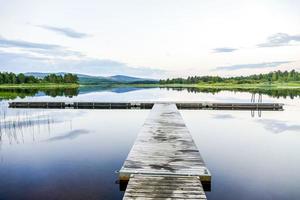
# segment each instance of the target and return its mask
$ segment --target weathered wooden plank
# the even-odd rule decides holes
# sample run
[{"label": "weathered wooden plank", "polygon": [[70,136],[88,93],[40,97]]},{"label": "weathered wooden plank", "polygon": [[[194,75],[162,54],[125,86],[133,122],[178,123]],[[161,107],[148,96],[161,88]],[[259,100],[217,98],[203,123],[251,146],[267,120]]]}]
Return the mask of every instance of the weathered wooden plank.
[{"label": "weathered wooden plank", "polygon": [[[142,199],[177,199],[175,200],[182,199],[201,199],[205,200],[206,196],[203,189],[200,181],[197,177],[191,176],[158,176],[136,174],[131,176],[126,190],[124,195],[123,200]],[[165,182],[170,182],[168,181],[172,180],[174,184],[166,185],[160,185]],[[192,186],[191,183],[197,183],[197,186]],[[148,185],[151,183],[151,186]]]},{"label": "weathered wooden plank", "polygon": [[[186,200],[189,198],[161,198],[163,197],[160,198],[156,197],[155,200]],[[134,200],[152,200],[155,198],[141,197],[132,197],[129,199]]]},{"label": "weathered wooden plank", "polygon": [[193,140],[175,104],[171,103],[161,103],[154,105],[139,134],[132,148],[119,173],[120,180],[128,180],[131,174],[174,175],[196,176],[209,181],[210,179],[210,174],[206,167],[198,149]]},{"label": "weathered wooden plank", "polygon": [[145,197],[149,198],[149,197],[154,199],[159,198],[171,198],[175,199],[179,198],[190,199],[195,199],[193,200],[200,199],[206,199],[206,196],[204,195],[184,194],[172,194],[174,193],[168,194],[161,193],[157,194],[149,193],[148,194],[142,193],[131,193],[133,194],[125,195],[123,199],[130,199],[136,197]]},{"label": "weathered wooden plank", "polygon": [[[195,190],[195,189],[199,190],[198,188],[203,186],[200,184],[200,180],[198,179],[199,184],[193,184],[189,182],[183,182],[168,184],[169,185],[160,183],[158,180],[154,180],[156,181],[150,185],[147,184],[151,184],[149,182],[141,181],[137,182],[136,180],[129,185],[127,187],[128,191],[129,189],[133,189],[138,190],[136,189],[142,190],[161,189],[161,188],[165,190],[173,190],[173,188],[178,188],[178,185],[180,185],[180,191],[188,191]],[[145,174],[144,176],[146,176]]]},{"label": "weathered wooden plank", "polygon": [[193,140],[175,104],[168,103],[154,105],[139,134],[132,148],[119,173],[120,180],[129,180],[129,182],[124,197],[125,200],[132,199],[207,199],[202,186],[201,181],[210,181],[211,175],[207,169],[198,149]]}]

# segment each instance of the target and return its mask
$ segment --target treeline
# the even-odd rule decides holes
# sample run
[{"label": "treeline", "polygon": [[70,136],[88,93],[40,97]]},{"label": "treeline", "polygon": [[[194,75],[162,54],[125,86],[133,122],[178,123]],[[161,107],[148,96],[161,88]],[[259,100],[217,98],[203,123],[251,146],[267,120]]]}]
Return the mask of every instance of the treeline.
[{"label": "treeline", "polygon": [[0,84],[20,84],[31,83],[29,84],[38,83],[78,83],[78,79],[77,75],[69,73],[68,73],[64,75],[49,74],[43,78],[38,78],[31,75],[29,76],[27,76],[22,73],[17,74],[10,72],[0,72]]},{"label": "treeline", "polygon": [[285,82],[296,81],[300,81],[300,73],[295,71],[296,70],[286,71],[282,71],[278,71],[270,72],[270,73],[254,75],[246,76],[228,77],[228,78],[217,76],[190,76],[187,78],[177,78],[161,80],[158,82],[161,84],[188,84],[207,83],[235,83],[239,84],[248,83],[257,83],[270,82],[268,83],[277,82]]}]

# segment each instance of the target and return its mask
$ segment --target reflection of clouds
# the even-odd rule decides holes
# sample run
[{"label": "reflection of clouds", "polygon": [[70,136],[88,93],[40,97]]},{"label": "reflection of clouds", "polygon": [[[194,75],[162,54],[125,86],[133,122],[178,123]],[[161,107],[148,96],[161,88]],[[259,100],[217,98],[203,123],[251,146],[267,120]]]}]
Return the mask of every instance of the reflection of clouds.
[{"label": "reflection of clouds", "polygon": [[46,142],[50,142],[62,140],[69,139],[74,139],[81,135],[86,134],[90,133],[89,132],[88,130],[82,129],[77,129],[79,130],[74,130],[67,133],[63,135],[49,138],[50,139],[45,140]]},{"label": "reflection of clouds", "polygon": [[265,129],[274,133],[281,133],[287,131],[300,131],[300,125],[289,125],[287,122],[283,121],[268,119],[261,119],[256,121],[263,124]]},{"label": "reflection of clouds", "polygon": [[224,102],[234,102],[245,103],[249,103],[249,99],[251,98],[245,98],[233,97],[229,97],[217,96],[219,97],[215,97],[216,102],[217,101]]},{"label": "reflection of clouds", "polygon": [[[77,111],[79,110],[60,110],[40,109],[31,109],[13,110],[12,108],[8,108],[8,109],[4,106],[0,106],[0,120],[12,121],[19,120],[27,120],[31,119],[33,120],[38,118],[40,119],[50,117],[54,117],[59,121],[60,121],[66,118],[68,119],[73,118],[84,115],[87,112],[83,110]],[[16,111],[18,112],[13,112]]]},{"label": "reflection of clouds", "polygon": [[31,126],[48,124],[61,123],[72,120],[72,119],[83,115],[87,112],[83,111],[71,112],[65,112],[65,109],[64,112],[51,111],[49,112],[37,112],[31,111],[19,113],[15,113],[9,116],[0,116],[0,129],[2,128],[4,129],[28,127]]},{"label": "reflection of clouds", "polygon": [[145,88],[129,87],[119,87],[117,88],[113,88],[109,91],[116,93],[124,93],[136,91],[141,90],[150,89],[152,88]]},{"label": "reflection of clouds", "polygon": [[[61,111],[48,113],[53,117],[57,118],[61,121],[69,120],[74,118],[78,118],[77,117],[85,115],[88,112],[84,110],[73,111],[75,110],[68,110],[66,113],[66,110],[63,110]],[[69,112],[70,111],[72,112]]]},{"label": "reflection of clouds", "polygon": [[42,110],[34,109],[16,109],[16,110],[9,108],[5,105],[0,105],[0,144],[7,141],[10,144],[17,143],[15,144],[24,143],[29,139],[33,141],[31,142],[39,141],[40,134],[44,134],[48,133],[50,135],[52,131],[53,125],[57,125],[59,124],[72,126],[72,120],[83,115],[88,112],[81,110],[50,110],[40,109]]},{"label": "reflection of clouds", "polygon": [[10,129],[14,129],[21,128],[30,127],[38,125],[43,125],[48,124],[59,123],[63,121],[55,120],[49,118],[47,119],[41,119],[29,120],[31,119],[20,121],[22,120],[14,121],[8,121],[0,122],[0,129],[5,129],[3,130]]},{"label": "reflection of clouds", "polygon": [[[0,118],[0,131],[2,130],[8,132],[16,131],[18,129],[22,129],[39,126],[46,125],[52,125],[58,123],[62,123],[68,120],[64,118],[63,118],[61,114],[56,116],[47,115],[41,114],[43,115],[35,115],[21,116],[15,115],[17,116],[11,116],[7,118],[2,120]],[[72,120],[72,118],[69,119]]]},{"label": "reflection of clouds", "polygon": [[234,118],[233,115],[229,114],[213,114],[212,117],[216,119],[233,119]]}]

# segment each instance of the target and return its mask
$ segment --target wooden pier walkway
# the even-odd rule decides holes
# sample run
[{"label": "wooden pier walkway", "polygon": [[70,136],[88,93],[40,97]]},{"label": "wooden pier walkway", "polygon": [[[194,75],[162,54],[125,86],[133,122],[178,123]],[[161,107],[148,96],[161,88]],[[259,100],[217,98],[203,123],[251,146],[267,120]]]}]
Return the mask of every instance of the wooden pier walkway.
[{"label": "wooden pier walkway", "polygon": [[[173,103],[159,103],[154,105],[139,134],[132,148],[119,173],[120,181],[129,180],[124,199],[144,199],[156,197],[166,199],[170,198],[173,199],[205,199],[205,195],[202,187],[201,182],[211,182],[211,177],[210,172],[206,167],[198,149],[193,140],[175,104]],[[194,189],[197,185],[198,189]]]},{"label": "wooden pier walkway", "polygon": [[123,200],[130,200],[134,199],[138,200],[138,199],[142,200],[147,199],[196,199],[205,200],[206,196],[201,183],[197,177],[193,176],[163,176],[147,175],[135,174],[137,175],[132,175],[129,181]]}]

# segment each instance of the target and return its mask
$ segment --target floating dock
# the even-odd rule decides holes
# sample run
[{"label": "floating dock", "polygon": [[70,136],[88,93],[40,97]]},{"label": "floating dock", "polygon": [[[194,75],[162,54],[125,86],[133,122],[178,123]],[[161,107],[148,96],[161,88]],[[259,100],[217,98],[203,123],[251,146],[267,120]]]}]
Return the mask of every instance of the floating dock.
[{"label": "floating dock", "polygon": [[[124,181],[129,180],[127,188],[125,192],[124,199],[144,199],[156,197],[165,199],[170,198],[187,199],[206,199],[201,183],[206,183],[211,181],[211,175],[204,162],[197,147],[194,142],[175,104],[173,103],[156,103],[153,107],[140,132],[132,148],[119,173],[119,177],[120,181]],[[192,190],[194,192],[189,194]]]},{"label": "floating dock", "polygon": [[[167,103],[165,102],[10,102],[9,105],[10,108],[34,108],[65,109],[69,109],[67,108],[74,109],[152,109],[155,103]],[[277,103],[230,103],[208,102],[168,102],[170,103],[174,103],[178,109],[194,109],[192,110],[201,109],[228,110],[283,110],[283,104]]]}]

